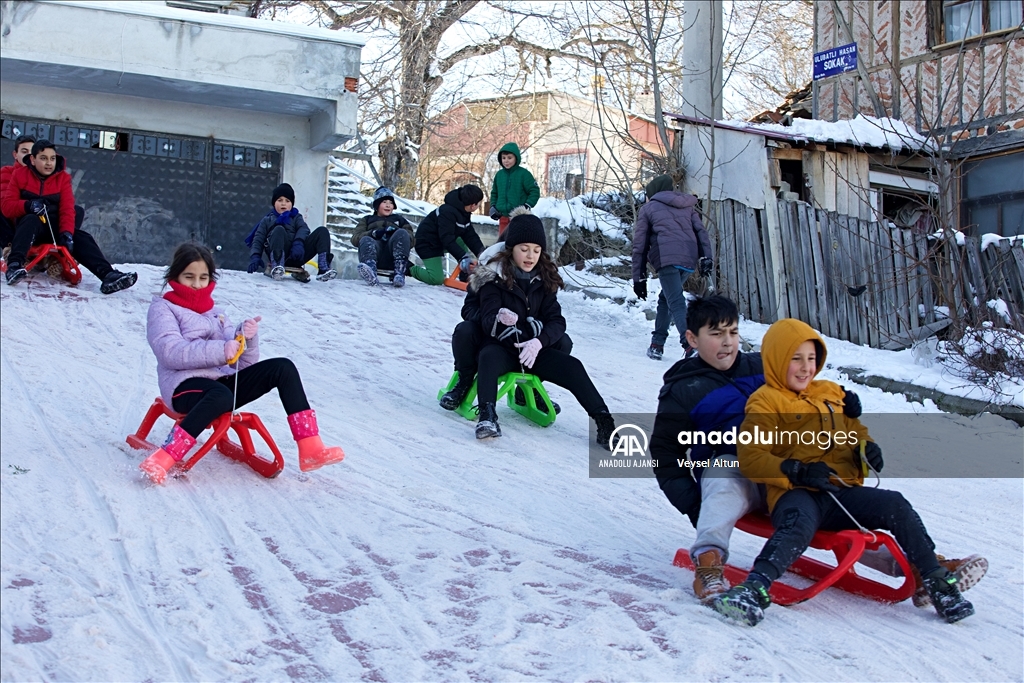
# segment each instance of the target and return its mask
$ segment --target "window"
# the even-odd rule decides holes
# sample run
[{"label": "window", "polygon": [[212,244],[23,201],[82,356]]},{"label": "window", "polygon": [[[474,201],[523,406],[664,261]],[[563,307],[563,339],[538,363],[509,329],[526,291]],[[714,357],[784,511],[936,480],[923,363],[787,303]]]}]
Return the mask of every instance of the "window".
[{"label": "window", "polygon": [[970,162],[964,165],[961,183],[961,219],[965,230],[976,235],[991,233],[1007,236],[1024,234],[1024,150],[1013,153]]},{"label": "window", "polygon": [[943,4],[942,25],[943,29],[940,42],[946,43],[959,41],[988,33],[1016,28],[1021,25],[1024,12],[1024,0],[944,0]]},{"label": "window", "polygon": [[587,165],[586,152],[575,152],[563,154],[549,154],[547,158],[548,165],[547,180],[547,195],[569,199],[583,193],[585,189],[585,179]]}]

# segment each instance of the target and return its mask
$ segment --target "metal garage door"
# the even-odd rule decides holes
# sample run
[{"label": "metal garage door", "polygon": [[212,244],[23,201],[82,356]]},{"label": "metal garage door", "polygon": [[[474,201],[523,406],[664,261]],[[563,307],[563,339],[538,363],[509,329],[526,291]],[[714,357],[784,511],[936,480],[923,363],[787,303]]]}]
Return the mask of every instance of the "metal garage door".
[{"label": "metal garage door", "polygon": [[77,203],[87,209],[83,227],[93,234],[111,262],[137,262],[165,265],[177,244],[193,238],[214,248],[220,267],[244,269],[249,261],[243,240],[253,225],[269,210],[270,194],[279,181],[281,150],[232,145],[206,139],[47,121],[3,120],[0,147],[3,163],[10,164],[14,138],[23,133],[53,140],[67,161]]}]

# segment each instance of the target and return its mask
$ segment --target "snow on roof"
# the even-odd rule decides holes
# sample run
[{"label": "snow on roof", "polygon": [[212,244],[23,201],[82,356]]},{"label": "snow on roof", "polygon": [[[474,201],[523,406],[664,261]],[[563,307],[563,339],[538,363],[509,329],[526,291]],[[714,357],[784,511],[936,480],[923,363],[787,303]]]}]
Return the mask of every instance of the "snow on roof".
[{"label": "snow on roof", "polygon": [[724,122],[732,127],[756,131],[771,132],[793,138],[832,143],[848,143],[863,147],[918,150],[931,149],[932,143],[906,123],[898,119],[874,117],[859,115],[854,119],[833,122],[811,119],[793,119],[790,126],[772,123],[754,123],[742,121],[728,121]]}]

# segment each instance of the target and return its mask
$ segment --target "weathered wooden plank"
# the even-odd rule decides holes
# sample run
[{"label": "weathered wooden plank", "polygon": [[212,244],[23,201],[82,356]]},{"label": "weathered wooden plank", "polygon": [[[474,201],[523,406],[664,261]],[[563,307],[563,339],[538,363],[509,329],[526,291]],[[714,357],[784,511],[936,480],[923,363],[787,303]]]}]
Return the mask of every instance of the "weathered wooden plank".
[{"label": "weathered wooden plank", "polygon": [[808,316],[806,320],[813,328],[820,330],[821,326],[816,288],[817,282],[813,262],[813,253],[814,245],[810,233],[810,224],[801,204],[794,203],[794,211],[800,244],[801,256],[801,269],[804,274]]},{"label": "weathered wooden plank", "polygon": [[795,287],[797,310],[797,318],[809,324],[808,297],[808,276],[804,268],[804,259],[805,249],[801,239],[799,220],[794,209],[794,204],[787,202],[786,209],[790,222],[790,234],[789,238],[792,245],[792,258],[787,260],[787,267],[793,274],[793,279]]},{"label": "weathered wooden plank", "polygon": [[[767,289],[769,313],[767,321],[774,322],[778,319],[778,293],[776,289],[775,265],[772,253],[772,235],[767,222],[762,222],[762,246],[767,284]],[[765,211],[773,210],[772,205],[767,205]],[[778,207],[773,207],[776,212]]]},{"label": "weathered wooden plank", "polygon": [[850,219],[851,232],[857,237],[860,256],[858,277],[867,285],[867,292],[858,299],[858,307],[862,342],[874,348],[879,348],[880,319],[876,312],[880,306],[880,278],[875,266],[872,241],[868,222]]},{"label": "weathered wooden plank", "polygon": [[798,307],[796,301],[796,277],[792,271],[791,265],[794,258],[794,246],[792,242],[792,219],[785,202],[779,202],[778,207],[783,258],[783,263],[779,265],[783,271],[782,275],[785,291],[780,292],[780,297],[784,297],[786,317],[799,318]]},{"label": "weathered wooden plank", "polygon": [[806,225],[810,243],[810,252],[811,264],[814,274],[812,280],[816,302],[817,316],[819,329],[832,336],[829,313],[831,306],[827,296],[826,286],[827,282],[827,274],[823,263],[824,257],[823,253],[824,247],[816,220],[814,220],[813,212],[807,204],[801,204],[797,207],[801,217],[801,224]]},{"label": "weathered wooden plank", "polygon": [[832,181],[835,187],[835,205],[837,213],[841,215],[855,215],[850,210],[849,198],[851,177],[849,171],[848,155],[834,152],[826,152],[826,172],[833,168],[833,176]]},{"label": "weathered wooden plank", "polygon": [[1000,257],[1002,270],[1008,284],[1012,301],[1017,307],[1019,311],[1024,311],[1024,280],[1018,272],[1012,250],[1009,241],[1005,241],[1001,240],[997,246]]},{"label": "weathered wooden plank", "polygon": [[755,211],[751,209],[755,223],[758,228],[754,242],[755,248],[753,252],[755,270],[758,287],[758,296],[761,307],[760,321],[766,323],[773,321],[774,315],[774,310],[770,304],[769,283],[771,276],[767,269],[765,257],[765,245],[764,236],[766,228],[764,210]]},{"label": "weathered wooden plank", "polygon": [[845,290],[848,333],[850,341],[857,344],[867,344],[867,335],[862,332],[865,326],[864,315],[863,298],[870,295],[866,293],[854,298],[849,291],[851,287],[855,287],[862,284],[866,285],[860,272],[860,264],[862,260],[860,249],[859,237],[856,232],[856,223],[848,216],[835,214],[834,218],[838,227],[837,233],[841,242],[841,255],[844,275],[843,286]]},{"label": "weathered wooden plank", "polygon": [[721,218],[721,223],[725,240],[724,254],[720,257],[722,261],[728,261],[726,288],[727,296],[735,302],[739,302],[738,281],[738,266],[736,254],[736,238],[731,205],[731,199],[720,202]]},{"label": "weathered wooden plank", "polygon": [[916,309],[911,315],[908,279],[910,279],[904,239],[904,230],[897,227],[887,227],[882,230],[889,232],[893,258],[897,332],[902,333],[908,332],[913,328],[917,315]]},{"label": "weathered wooden plank", "polygon": [[883,304],[880,310],[888,340],[898,337],[900,329],[897,314],[898,301],[896,294],[895,271],[893,259],[894,253],[890,229],[874,221],[869,224],[875,238],[875,250],[881,270],[884,285],[881,291]]},{"label": "weathered wooden plank", "polygon": [[765,282],[764,259],[761,255],[761,230],[758,225],[758,216],[751,207],[743,205],[743,221],[746,226],[746,263],[750,265],[751,301],[751,314],[758,323],[763,323],[767,321],[766,312],[767,306],[764,301],[762,283]]},{"label": "weathered wooden plank", "polygon": [[948,259],[946,266],[948,270],[948,280],[951,284],[951,291],[952,301],[948,304],[950,308],[950,316],[955,318],[966,314],[969,308],[973,307],[973,302],[967,298],[969,279],[963,253],[960,246],[952,239],[948,239],[946,243],[946,252]]},{"label": "weathered wooden plank", "polygon": [[826,302],[825,315],[825,325],[829,336],[840,338],[837,323],[837,304],[835,294],[833,251],[833,245],[828,222],[819,218],[819,212],[809,206],[808,213],[808,218],[816,225],[819,238],[822,270],[821,279],[818,284],[821,289]]},{"label": "weathered wooden plank", "polygon": [[818,216],[820,223],[827,228],[831,245],[832,279],[833,300],[835,305],[836,336],[851,342],[848,294],[846,288],[846,270],[844,266],[846,259],[844,243],[841,227],[836,220],[834,215],[820,210]]},{"label": "weathered wooden plank", "polygon": [[984,306],[986,301],[990,298],[988,287],[981,264],[980,243],[980,238],[973,236],[966,236],[964,246],[970,283],[973,287],[977,301],[978,306]]},{"label": "weathered wooden plank", "polygon": [[749,300],[749,292],[746,263],[746,233],[743,223],[743,213],[738,203],[732,203],[732,218],[734,226],[734,234],[736,238],[737,291],[736,302],[741,314],[747,319],[751,319]]},{"label": "weathered wooden plank", "polygon": [[911,230],[901,230],[901,241],[905,262],[906,276],[904,280],[907,288],[910,331],[915,331],[920,325],[920,314],[919,309],[921,301],[921,287],[920,283],[921,275],[916,250],[914,235]]},{"label": "weathered wooden plank", "polygon": [[935,315],[934,311],[935,301],[932,284],[933,264],[933,255],[930,249],[930,243],[926,236],[918,234],[914,236],[915,248],[915,254],[918,261],[919,280],[921,299],[924,306],[923,324],[927,325],[935,321]]}]

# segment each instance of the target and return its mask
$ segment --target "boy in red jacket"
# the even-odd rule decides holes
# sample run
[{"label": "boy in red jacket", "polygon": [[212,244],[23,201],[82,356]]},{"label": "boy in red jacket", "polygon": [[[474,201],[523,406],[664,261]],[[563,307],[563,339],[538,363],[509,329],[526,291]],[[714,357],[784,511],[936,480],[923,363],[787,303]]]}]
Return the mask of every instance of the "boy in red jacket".
[{"label": "boy in red jacket", "polygon": [[0,212],[15,225],[6,277],[8,285],[14,285],[28,275],[23,266],[29,248],[34,244],[53,243],[66,247],[78,261],[102,281],[101,292],[107,294],[131,287],[136,281],[138,274],[117,272],[106,260],[92,237],[83,231],[76,237],[76,215],[70,175],[66,171],[64,158],[58,155],[54,144],[47,140],[39,140],[33,144],[31,153],[23,165],[15,164],[0,197]]},{"label": "boy in red jacket", "polygon": [[[16,138],[13,152],[14,164],[7,166],[0,167],[0,194],[7,185],[15,168],[25,165],[27,158],[31,153],[32,146],[35,142],[35,138],[29,135],[21,135]],[[14,233],[14,222],[0,214],[0,247],[9,247],[13,239]]]}]

